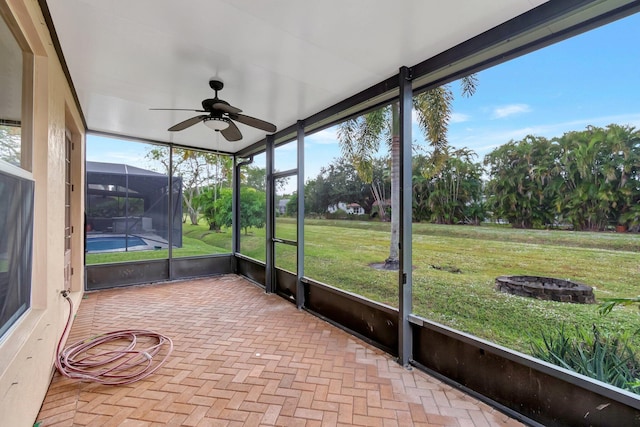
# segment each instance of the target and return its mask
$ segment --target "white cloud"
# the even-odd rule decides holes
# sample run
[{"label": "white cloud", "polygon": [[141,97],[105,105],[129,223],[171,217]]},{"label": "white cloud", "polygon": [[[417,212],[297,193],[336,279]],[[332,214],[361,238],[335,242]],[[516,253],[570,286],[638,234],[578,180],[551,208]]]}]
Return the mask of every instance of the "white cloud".
[{"label": "white cloud", "polygon": [[466,122],[470,120],[471,116],[461,113],[451,113],[450,123],[459,123]]},{"label": "white cloud", "polygon": [[492,118],[496,119],[505,118],[513,115],[525,113],[532,111],[530,106],[526,104],[511,104],[506,106],[496,107],[493,111]]},{"label": "white cloud", "polygon": [[630,114],[599,116],[573,120],[562,122],[544,124],[508,131],[512,139],[520,139],[527,135],[543,136],[548,138],[557,137],[561,137],[565,132],[572,131],[578,131],[583,130],[590,125],[600,127],[604,127],[610,124],[614,123],[622,125],[628,125],[636,127],[640,127],[640,113],[628,113]]},{"label": "white cloud", "polygon": [[323,145],[338,145],[338,139],[336,133],[336,127],[332,127],[315,133],[305,136],[305,142],[314,144]]},{"label": "white cloud", "polygon": [[593,117],[571,121],[571,122],[562,123],[560,124],[566,127],[573,126],[583,126],[580,128],[569,130],[581,130],[588,125],[591,125],[600,127],[604,127],[610,124],[629,125],[637,128],[640,127],[640,113],[627,113],[629,114],[610,115]]},{"label": "white cloud", "polygon": [[473,149],[478,155],[480,159],[487,153],[511,140],[520,140],[529,135],[540,136],[548,138],[560,137],[566,132],[583,130],[589,125],[604,127],[612,123],[640,128],[640,113],[629,113],[627,114],[589,117],[562,122],[533,124],[530,126],[515,128],[495,129],[485,130],[481,128],[465,129],[463,134],[456,137],[454,134],[450,139],[451,145],[457,148],[467,147]]}]

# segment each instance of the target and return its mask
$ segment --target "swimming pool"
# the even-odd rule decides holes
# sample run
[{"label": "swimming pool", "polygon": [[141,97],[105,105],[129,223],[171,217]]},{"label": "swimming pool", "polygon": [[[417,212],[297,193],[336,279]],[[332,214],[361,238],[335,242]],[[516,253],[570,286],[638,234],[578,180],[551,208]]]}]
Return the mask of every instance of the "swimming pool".
[{"label": "swimming pool", "polygon": [[108,236],[104,237],[87,237],[86,244],[86,252],[111,251],[124,250],[125,248],[134,249],[142,249],[141,246],[146,248],[148,245],[144,240],[136,236]]}]

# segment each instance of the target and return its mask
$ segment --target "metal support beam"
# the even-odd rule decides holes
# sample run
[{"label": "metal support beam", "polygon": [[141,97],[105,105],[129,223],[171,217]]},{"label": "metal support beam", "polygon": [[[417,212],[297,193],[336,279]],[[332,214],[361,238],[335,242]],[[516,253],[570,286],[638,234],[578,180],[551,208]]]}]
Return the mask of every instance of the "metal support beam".
[{"label": "metal support beam", "polygon": [[240,177],[240,166],[238,163],[239,158],[237,156],[233,156],[233,160],[232,189],[232,253],[235,254],[240,251],[240,235],[239,212]]},{"label": "metal support beam", "polygon": [[304,214],[305,216],[304,201],[304,140],[305,134],[303,121],[298,121],[297,124],[297,240],[297,276],[296,299],[296,304],[299,309],[305,306],[304,284],[301,279],[304,277]]},{"label": "metal support beam", "polygon": [[232,190],[233,197],[232,198],[232,253],[235,254],[240,252],[241,248],[241,243],[240,238],[241,234],[240,213],[241,167],[248,165],[253,164],[253,155],[247,160],[240,162],[240,158],[234,155],[233,160]]},{"label": "metal support beam", "polygon": [[411,126],[412,104],[412,94],[411,69],[401,66],[399,74],[399,97],[400,145],[400,193],[399,256],[399,312],[398,327],[399,339],[398,360],[403,366],[407,366],[412,355],[412,343],[411,326],[409,322],[409,316],[412,311],[412,137]]},{"label": "metal support beam", "polygon": [[[173,257],[173,237],[174,215],[174,182],[173,178],[174,174],[173,167],[173,148],[170,144],[169,149],[169,178],[168,186],[169,190],[168,199],[168,205],[167,210],[168,214],[167,218],[168,224],[168,274],[170,280],[172,280],[174,276],[172,259]],[[127,186],[127,192],[128,190],[128,184]]]},{"label": "metal support beam", "polygon": [[266,140],[266,223],[265,227],[266,235],[266,262],[265,291],[268,293],[275,293],[275,249],[274,245],[275,229],[275,190],[274,167],[274,139],[273,135],[267,135]]}]

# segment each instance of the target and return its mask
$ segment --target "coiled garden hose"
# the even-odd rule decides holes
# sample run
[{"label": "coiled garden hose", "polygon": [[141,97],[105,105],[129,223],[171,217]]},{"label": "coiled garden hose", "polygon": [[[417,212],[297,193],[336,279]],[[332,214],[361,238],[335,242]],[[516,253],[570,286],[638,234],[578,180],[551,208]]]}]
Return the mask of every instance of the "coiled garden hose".
[{"label": "coiled garden hose", "polygon": [[[62,296],[69,302],[69,316],[63,333],[57,347],[55,365],[58,371],[66,377],[96,382],[108,385],[121,385],[133,383],[149,376],[163,365],[167,360],[173,349],[173,343],[171,339],[161,334],[146,330],[120,330],[98,335],[92,338],[79,341],[68,346],[61,351],[62,345],[70,329],[73,310],[73,304],[66,291],[62,291]],[[147,338],[142,341],[152,341],[152,345],[142,349],[135,349],[140,342],[139,338]],[[165,344],[169,346],[161,360],[155,362],[154,357],[160,352]],[[99,347],[110,343],[107,350],[100,350]],[[121,348],[113,349],[114,344],[121,344]]]}]

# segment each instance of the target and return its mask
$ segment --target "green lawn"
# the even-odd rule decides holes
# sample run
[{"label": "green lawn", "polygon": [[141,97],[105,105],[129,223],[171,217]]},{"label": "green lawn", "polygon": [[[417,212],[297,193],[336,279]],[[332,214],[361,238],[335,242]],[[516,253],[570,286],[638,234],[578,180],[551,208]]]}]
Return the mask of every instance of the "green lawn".
[{"label": "green lawn", "polygon": [[[533,300],[494,292],[494,281],[497,276],[512,274],[542,275],[579,281],[595,287],[596,298],[611,297],[632,297],[640,295],[640,235],[631,233],[598,233],[538,230],[520,230],[496,226],[445,226],[429,224],[413,224],[413,282],[414,302],[413,311],[417,314],[517,350],[528,352],[530,339],[539,339],[543,331],[553,330],[563,322],[590,327],[595,324],[608,333],[632,333],[640,330],[640,315],[635,307],[616,308],[609,316],[599,316],[596,305],[582,305]],[[383,261],[388,254],[389,224],[376,222],[327,220],[306,220],[305,225],[305,275],[314,279],[392,306],[397,307],[397,273],[371,269],[369,264]],[[175,256],[230,252],[231,231],[210,232],[205,225],[194,226],[184,224],[183,248],[174,250]],[[251,229],[248,234],[241,234],[241,253],[259,260],[265,260],[265,229]],[[148,252],[101,255],[87,255],[87,262],[114,262],[139,256],[143,259],[166,257],[166,250]],[[276,248],[276,266],[295,272],[295,247],[279,244]],[[295,240],[295,221],[287,218],[277,218],[276,237]],[[637,333],[632,343],[640,350],[640,337]]]}]

